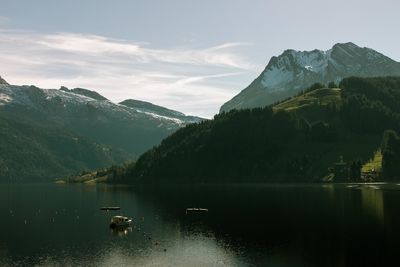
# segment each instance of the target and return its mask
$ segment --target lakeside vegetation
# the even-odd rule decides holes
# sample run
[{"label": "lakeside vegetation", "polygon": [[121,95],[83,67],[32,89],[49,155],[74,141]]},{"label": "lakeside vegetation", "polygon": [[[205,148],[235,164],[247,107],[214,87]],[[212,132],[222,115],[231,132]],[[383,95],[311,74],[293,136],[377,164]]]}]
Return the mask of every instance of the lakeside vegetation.
[{"label": "lakeside vegetation", "polygon": [[87,171],[89,170],[82,171],[78,174],[56,179],[56,183],[62,184],[67,183],[79,183],[92,184],[108,182],[109,183],[117,183],[118,181],[128,179],[127,174],[131,172],[135,164],[135,161],[127,161],[120,165],[112,165],[111,167],[98,169],[94,171]]},{"label": "lakeside vegetation", "polygon": [[[348,175],[347,181],[360,181],[362,172],[373,166],[375,170],[379,170],[379,163],[382,167],[382,174],[372,179],[399,179],[395,174],[398,170],[400,150],[398,132],[400,128],[400,77],[363,78],[351,77],[343,80],[337,89],[332,83],[328,87],[321,85],[315,85],[294,97],[269,107],[243,110],[236,110],[216,115],[213,120],[190,125],[163,140],[161,144],[146,152],[134,163],[127,164],[116,171],[115,167],[108,170],[108,182],[139,183],[215,183],[238,182],[303,182],[322,181],[323,177],[332,176],[331,167],[342,158],[347,165]],[[382,157],[376,152],[381,149]]]},{"label": "lakeside vegetation", "polygon": [[362,172],[366,172],[373,171],[381,172],[382,170],[382,154],[380,148],[379,150],[375,152],[374,157],[367,162],[362,166]]}]

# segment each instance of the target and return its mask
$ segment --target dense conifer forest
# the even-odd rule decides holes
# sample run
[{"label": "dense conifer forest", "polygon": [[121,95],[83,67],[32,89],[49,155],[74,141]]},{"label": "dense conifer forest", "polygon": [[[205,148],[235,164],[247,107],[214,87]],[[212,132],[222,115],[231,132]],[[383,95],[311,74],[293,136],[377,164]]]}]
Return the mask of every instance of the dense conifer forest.
[{"label": "dense conifer forest", "polygon": [[382,148],[383,160],[382,164],[383,172],[381,179],[398,179],[398,168],[400,161],[400,149],[398,133],[400,129],[400,77],[368,78],[351,77],[343,80],[337,89],[333,83],[328,85],[316,84],[294,97],[268,107],[233,111],[216,115],[213,120],[190,125],[163,140],[161,144],[143,154],[135,163],[127,164],[123,167],[115,166],[102,171],[102,175],[107,174],[108,181],[131,183],[215,183],[238,182],[303,182],[320,181],[329,174],[330,167],[342,157],[349,166],[349,179],[360,179],[360,166],[372,158],[376,152]]}]

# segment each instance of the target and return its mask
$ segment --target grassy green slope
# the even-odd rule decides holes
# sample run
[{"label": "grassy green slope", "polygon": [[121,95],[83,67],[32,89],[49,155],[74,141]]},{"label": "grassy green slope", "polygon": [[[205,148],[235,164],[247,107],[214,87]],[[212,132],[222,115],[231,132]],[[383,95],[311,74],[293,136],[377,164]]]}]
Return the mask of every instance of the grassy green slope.
[{"label": "grassy green slope", "polygon": [[277,111],[282,110],[288,111],[288,112],[305,110],[308,108],[318,105],[326,106],[330,104],[334,104],[339,105],[341,101],[341,88],[320,88],[312,91],[301,94],[296,97],[291,98],[283,102],[273,106],[273,110]]}]

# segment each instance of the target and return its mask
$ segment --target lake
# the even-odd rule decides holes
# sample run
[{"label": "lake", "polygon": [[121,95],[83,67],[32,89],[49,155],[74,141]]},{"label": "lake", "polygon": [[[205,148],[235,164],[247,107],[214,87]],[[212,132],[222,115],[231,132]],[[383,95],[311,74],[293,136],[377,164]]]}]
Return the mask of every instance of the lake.
[{"label": "lake", "polygon": [[[312,185],[291,184],[279,185],[243,185],[190,187],[186,186],[156,188],[100,185],[89,186],[81,185],[36,184],[32,185],[0,185],[0,266],[204,266],[385,266],[398,259],[400,250],[400,185],[393,184],[349,185],[344,184]],[[121,214],[134,218],[133,228],[125,231],[114,231],[109,228],[110,217]],[[209,208],[209,212],[186,215],[184,210],[189,207]],[[99,211],[101,206],[121,206],[121,211]]]}]

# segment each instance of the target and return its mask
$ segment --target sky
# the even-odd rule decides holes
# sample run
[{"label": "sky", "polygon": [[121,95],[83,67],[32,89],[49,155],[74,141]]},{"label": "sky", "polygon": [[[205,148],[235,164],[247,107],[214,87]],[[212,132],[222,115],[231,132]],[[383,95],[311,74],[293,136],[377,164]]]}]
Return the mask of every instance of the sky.
[{"label": "sky", "polygon": [[95,90],[116,103],[129,98],[147,101],[189,114],[210,118],[219,111],[220,106],[249,85],[262,71],[272,56],[281,54],[285,49],[306,50],[320,49],[327,50],[339,42],[352,42],[360,46],[372,48],[400,62],[400,19],[399,15],[400,1],[396,0],[302,0],[148,0],[144,1],[130,0],[0,0],[0,75],[10,83],[18,85],[31,84],[44,88],[79,87]]}]

